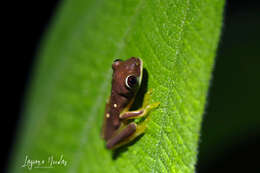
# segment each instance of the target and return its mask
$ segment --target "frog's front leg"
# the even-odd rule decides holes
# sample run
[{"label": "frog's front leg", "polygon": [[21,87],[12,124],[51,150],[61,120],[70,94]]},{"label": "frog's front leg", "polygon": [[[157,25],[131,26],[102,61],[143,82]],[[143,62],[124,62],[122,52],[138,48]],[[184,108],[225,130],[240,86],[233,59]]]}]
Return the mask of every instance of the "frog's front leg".
[{"label": "frog's front leg", "polygon": [[122,120],[133,119],[143,117],[148,114],[151,110],[158,107],[160,103],[158,102],[150,104],[149,105],[150,97],[150,96],[152,92],[151,88],[145,95],[144,100],[143,107],[135,111],[123,112],[125,113],[120,114],[119,118]]},{"label": "frog's front leg", "polygon": [[159,102],[158,102],[151,104],[147,105],[144,107],[138,110],[134,111],[125,112],[122,114],[120,114],[119,118],[122,120],[132,119],[144,117],[146,115],[153,109],[158,107],[159,106]]}]

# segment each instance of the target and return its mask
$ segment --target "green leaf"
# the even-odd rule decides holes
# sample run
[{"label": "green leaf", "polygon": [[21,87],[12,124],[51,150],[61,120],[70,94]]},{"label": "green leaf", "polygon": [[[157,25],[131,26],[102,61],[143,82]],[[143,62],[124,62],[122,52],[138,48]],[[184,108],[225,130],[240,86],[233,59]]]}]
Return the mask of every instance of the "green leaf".
[{"label": "green leaf", "polygon": [[[151,1],[137,0],[68,0],[63,2],[45,39],[38,59],[23,118],[19,137],[10,166],[10,172],[27,172],[29,168],[22,168],[26,156],[33,160],[47,160],[50,155],[57,159],[62,155],[68,163],[66,166],[56,166],[48,169],[32,168],[31,172],[125,172],[194,172],[196,159],[200,128],[208,87],[221,27],[224,0],[201,1],[181,0],[155,0]],[[105,103],[110,93],[111,73],[111,63],[116,58],[126,59],[132,56],[141,57],[148,74],[148,88],[153,88],[152,102],[158,101],[161,103],[159,108],[151,112],[147,131],[140,139],[120,152],[115,159],[112,152],[105,149],[100,134],[103,118]]]}]

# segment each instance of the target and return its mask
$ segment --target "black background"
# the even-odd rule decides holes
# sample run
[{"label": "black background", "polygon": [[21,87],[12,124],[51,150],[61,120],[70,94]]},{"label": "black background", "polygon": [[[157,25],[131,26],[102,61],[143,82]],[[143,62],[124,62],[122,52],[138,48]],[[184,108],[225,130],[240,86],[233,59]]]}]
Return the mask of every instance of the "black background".
[{"label": "black background", "polygon": [[[197,165],[197,172],[260,172],[259,164],[260,128],[259,98],[260,64],[260,33],[260,9],[258,3],[251,1],[242,1],[230,0],[226,3],[224,24],[213,77],[209,94],[208,103],[204,117],[200,145],[199,159]],[[14,140],[23,105],[23,101],[26,89],[29,83],[35,56],[40,41],[50,22],[51,17],[53,16],[59,1],[55,0],[39,0],[31,2],[29,1],[16,2],[10,5],[4,17],[8,20],[5,28],[9,31],[2,33],[8,38],[5,43],[7,54],[2,53],[3,59],[8,59],[7,63],[2,63],[4,71],[3,75],[7,80],[3,84],[8,88],[2,91],[3,95],[7,95],[4,99],[2,114],[2,132],[4,140],[2,140],[3,161],[1,166],[1,170],[5,171],[14,141]]]},{"label": "black background", "polygon": [[16,135],[17,126],[20,119],[23,106],[23,101],[26,90],[29,84],[36,53],[41,40],[50,23],[51,18],[54,14],[59,2],[58,0],[37,0],[35,1],[10,1],[6,4],[2,5],[2,8],[5,8],[4,14],[4,20],[5,22],[3,35],[5,41],[3,41],[5,47],[1,56],[5,61],[1,63],[4,77],[4,89],[1,91],[4,96],[3,102],[4,101],[2,113],[2,130],[1,151],[3,162],[1,162],[1,172],[6,172],[7,164],[9,160]]}]

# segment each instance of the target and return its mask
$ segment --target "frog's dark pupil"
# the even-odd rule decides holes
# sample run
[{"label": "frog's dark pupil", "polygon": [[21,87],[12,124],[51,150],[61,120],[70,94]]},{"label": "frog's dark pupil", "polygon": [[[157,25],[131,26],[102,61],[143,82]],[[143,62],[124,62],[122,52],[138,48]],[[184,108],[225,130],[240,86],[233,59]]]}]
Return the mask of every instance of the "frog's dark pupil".
[{"label": "frog's dark pupil", "polygon": [[132,88],[137,82],[137,80],[135,76],[129,76],[127,80],[127,84]]}]

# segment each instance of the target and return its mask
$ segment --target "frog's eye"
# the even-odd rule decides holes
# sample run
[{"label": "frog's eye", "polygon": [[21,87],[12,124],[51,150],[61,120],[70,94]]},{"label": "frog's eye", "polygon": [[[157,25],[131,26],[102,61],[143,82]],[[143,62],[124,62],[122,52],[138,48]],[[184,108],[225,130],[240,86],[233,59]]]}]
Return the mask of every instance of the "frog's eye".
[{"label": "frog's eye", "polygon": [[137,83],[137,78],[135,76],[131,75],[127,76],[127,77],[125,81],[126,86],[131,89],[132,88],[134,88]]}]

